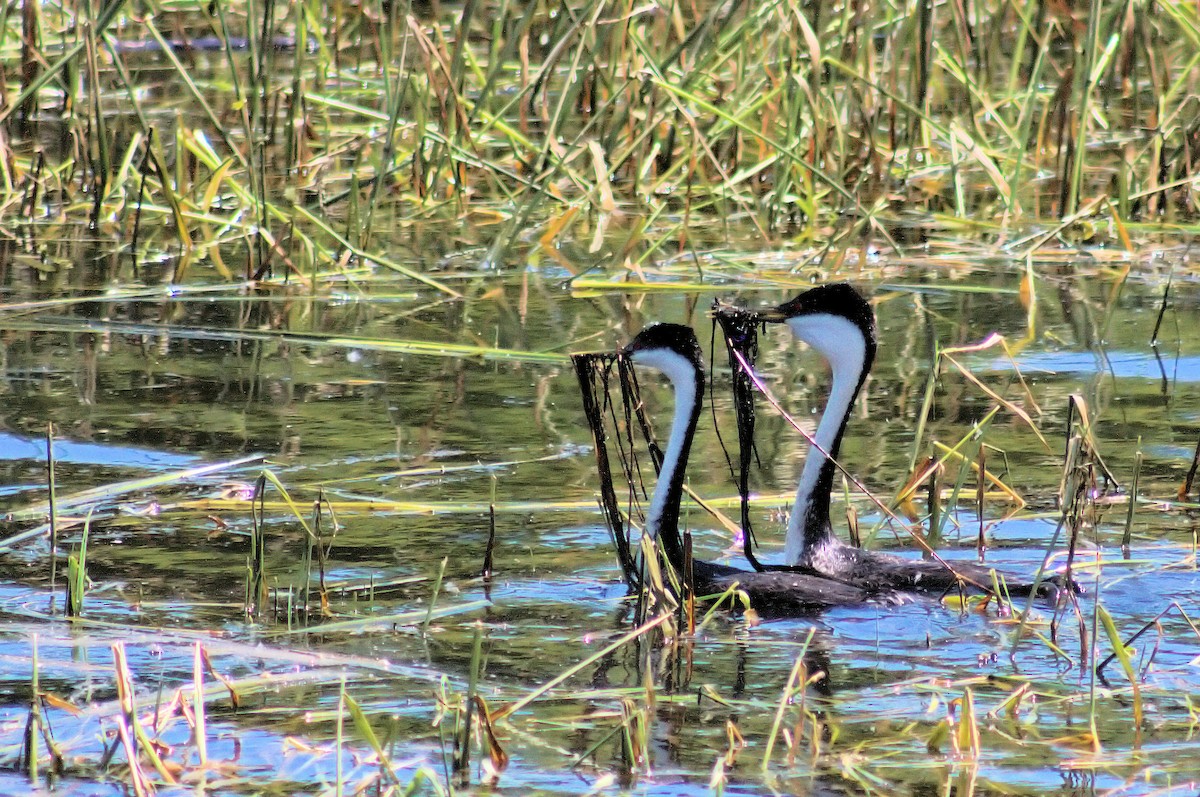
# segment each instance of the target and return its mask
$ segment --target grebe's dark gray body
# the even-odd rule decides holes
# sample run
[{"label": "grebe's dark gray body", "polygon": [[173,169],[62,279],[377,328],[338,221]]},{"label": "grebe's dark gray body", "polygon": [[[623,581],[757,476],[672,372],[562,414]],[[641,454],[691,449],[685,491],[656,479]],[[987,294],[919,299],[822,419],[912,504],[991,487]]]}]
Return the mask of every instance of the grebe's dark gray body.
[{"label": "grebe's dark gray body", "polygon": [[[658,540],[671,565],[680,573],[684,573],[685,559],[683,542],[679,530],[679,512],[686,466],[701,411],[705,380],[702,353],[691,328],[674,324],[656,324],[641,331],[622,352],[633,362],[662,372],[670,381],[675,397],[673,418],[660,472],[646,515],[645,533]],[[691,565],[695,594],[702,595],[724,592],[735,583],[750,596],[751,603],[757,611],[772,614],[800,614],[818,611],[833,606],[895,601],[897,596],[889,590],[877,590],[793,569],[759,572],[743,570],[730,566],[694,560]]]}]

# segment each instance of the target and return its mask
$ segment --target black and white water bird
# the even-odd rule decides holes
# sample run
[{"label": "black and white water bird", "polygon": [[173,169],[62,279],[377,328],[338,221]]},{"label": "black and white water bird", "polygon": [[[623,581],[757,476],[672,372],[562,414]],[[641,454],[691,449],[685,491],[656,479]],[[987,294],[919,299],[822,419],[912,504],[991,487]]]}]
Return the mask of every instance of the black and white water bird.
[{"label": "black and white water bird", "polygon": [[[643,329],[622,351],[634,364],[651,368],[664,374],[670,382],[674,395],[673,418],[659,474],[646,514],[644,533],[658,540],[671,565],[684,574],[685,562],[684,544],[679,529],[679,513],[686,467],[701,412],[705,381],[702,352],[695,335],[689,327],[675,324],[656,324]],[[692,560],[692,577],[696,595],[722,593],[735,583],[750,596],[751,604],[760,612],[774,614],[799,614],[817,611],[831,606],[893,601],[897,598],[890,590],[865,587],[790,569],[765,572],[748,571],[721,564]]]},{"label": "black and white water bird", "polygon": [[[786,534],[784,556],[785,566],[843,581],[868,590],[890,589],[942,593],[969,584],[988,589],[992,583],[991,568],[955,561],[952,569],[937,561],[914,560],[887,553],[868,551],[845,544],[835,535],[830,518],[830,501],[837,460],[853,405],[869,373],[877,351],[876,321],[870,303],[848,283],[835,283],[816,287],[773,309],[758,313],[758,321],[786,324],[795,337],[811,346],[830,366],[832,379],[829,395],[801,472]],[[1034,583],[1009,579],[1006,585],[1011,594],[1028,594],[1033,591],[1052,593],[1056,587],[1053,580]]]}]

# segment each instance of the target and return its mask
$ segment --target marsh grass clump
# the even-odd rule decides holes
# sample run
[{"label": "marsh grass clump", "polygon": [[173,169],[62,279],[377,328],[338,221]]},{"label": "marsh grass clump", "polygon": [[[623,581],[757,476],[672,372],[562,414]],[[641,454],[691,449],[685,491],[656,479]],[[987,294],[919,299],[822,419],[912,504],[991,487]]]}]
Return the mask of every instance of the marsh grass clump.
[{"label": "marsh grass clump", "polygon": [[[401,207],[404,222],[460,216],[496,224],[482,260],[498,266],[529,228],[545,224],[549,237],[592,228],[599,236],[624,213],[652,220],[627,243],[648,253],[666,246],[681,252],[713,220],[745,217],[764,243],[786,236],[815,247],[867,238],[905,246],[914,224],[981,224],[988,239],[1018,248],[1080,235],[1128,244],[1131,222],[1193,223],[1198,209],[1188,179],[1200,166],[1193,135],[1200,115],[1187,73],[1199,41],[1195,6],[1174,0],[1149,13],[1096,3],[1064,9],[1004,4],[934,13],[932,6],[759,3],[716,3],[666,9],[584,0],[559,8],[491,0],[463,5],[314,6],[304,3],[177,3],[132,17],[120,2],[87,6],[81,15],[51,6],[4,18],[0,48],[20,79],[0,113],[5,154],[0,190],[21,214],[25,249],[40,257],[51,255],[40,225],[87,224],[107,269],[137,276],[144,261],[168,257],[173,282],[197,278],[318,280],[357,264],[397,273],[452,296],[453,287],[384,253],[382,207]],[[1031,225],[1053,228],[1023,239]]]}]

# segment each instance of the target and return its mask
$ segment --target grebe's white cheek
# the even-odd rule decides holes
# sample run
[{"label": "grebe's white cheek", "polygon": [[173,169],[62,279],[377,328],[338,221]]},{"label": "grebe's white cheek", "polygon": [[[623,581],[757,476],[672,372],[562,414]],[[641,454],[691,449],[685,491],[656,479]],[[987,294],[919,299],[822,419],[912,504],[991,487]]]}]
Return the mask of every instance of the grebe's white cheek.
[{"label": "grebe's white cheek", "polygon": [[791,318],[786,322],[795,337],[809,345],[823,357],[834,370],[847,367],[860,369],[866,353],[866,343],[862,330],[850,320],[842,316],[825,313],[817,313]]},{"label": "grebe's white cheek", "polygon": [[631,359],[635,364],[655,369],[663,373],[676,386],[687,383],[694,378],[696,367],[690,360],[677,352],[667,349],[645,349],[636,351],[631,354]]}]

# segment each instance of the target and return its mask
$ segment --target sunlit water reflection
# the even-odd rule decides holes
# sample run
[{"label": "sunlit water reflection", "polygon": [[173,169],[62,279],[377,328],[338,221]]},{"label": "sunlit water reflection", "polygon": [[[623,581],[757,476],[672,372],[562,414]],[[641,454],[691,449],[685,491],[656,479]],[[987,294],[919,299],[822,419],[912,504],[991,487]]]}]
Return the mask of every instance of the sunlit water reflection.
[{"label": "sunlit water reflection", "polygon": [[[339,683],[376,718],[406,778],[422,764],[442,775],[452,731],[433,727],[442,675],[451,696],[468,689],[477,619],[485,663],[479,690],[493,710],[554,677],[632,628],[609,538],[594,507],[594,462],[573,375],[565,362],[395,352],[364,344],[190,335],[186,330],[260,329],[548,352],[614,347],[650,320],[692,322],[707,342],[709,295],[571,297],[550,275],[531,273],[459,304],[390,298],[294,299],[290,306],[177,299],[157,336],[96,329],[38,331],[14,322],[6,333],[0,454],[5,512],[20,510],[45,498],[44,424],[54,422],[58,495],[255,453],[298,498],[306,518],[319,487],[341,523],[324,568],[336,620],[385,618],[376,624],[305,631],[301,617],[247,624],[243,611],[251,519],[248,505],[221,499],[247,495],[261,465],[95,499],[70,510],[63,552],[79,542],[81,516],[93,506],[84,624],[63,620],[63,555],[51,594],[47,538],[22,541],[0,561],[2,742],[16,755],[28,710],[32,637],[38,636],[40,688],[81,705],[115,700],[111,644],[124,640],[144,709],[192,680],[194,641],[208,646],[216,670],[233,679],[268,674],[280,683],[249,696],[237,712],[213,699],[209,754],[256,782],[333,783]],[[1090,726],[1090,635],[1096,595],[1126,638],[1176,602],[1196,620],[1200,585],[1195,569],[1195,518],[1186,510],[1143,501],[1133,517],[1131,553],[1121,554],[1127,504],[1101,502],[1084,530],[1074,566],[1089,594],[1063,615],[1035,602],[1027,635],[1018,640],[1017,619],[918,598],[902,605],[834,609],[818,618],[767,621],[753,628],[723,612],[674,652],[635,643],[594,664],[499,730],[513,761],[499,779],[500,789],[575,794],[594,786],[656,794],[706,793],[715,761],[728,750],[727,720],[733,720],[749,746],[734,757],[725,794],[757,794],[767,781],[782,791],[852,792],[859,776],[886,790],[945,788],[966,766],[935,733],[970,687],[985,738],[974,775],[980,791],[1090,793],[1120,786],[1137,774],[1149,788],[1172,787],[1200,756],[1186,696],[1200,690],[1200,640],[1181,614],[1172,610],[1139,642],[1135,656],[1148,719],[1143,737],[1134,740],[1129,684],[1115,662],[1098,688],[1103,756],[1077,740]],[[935,344],[945,350],[1005,334],[1014,360],[998,349],[961,355],[980,381],[1034,418],[1045,442],[1014,412],[1002,410],[987,428],[988,466],[1029,503],[1024,510],[993,491],[984,505],[987,562],[1019,576],[1036,571],[1055,532],[1068,396],[1082,395],[1093,415],[1097,447],[1123,488],[1131,484],[1138,439],[1144,457],[1138,490],[1146,499],[1175,500],[1200,431],[1200,340],[1191,321],[1200,292],[1179,284],[1159,356],[1148,346],[1162,288],[1130,284],[1112,308],[1106,290],[1080,278],[1039,296],[1036,326],[1014,295],[880,289],[881,354],[846,438],[843,461],[882,499],[895,494],[916,459],[965,437],[995,403],[981,388],[944,362],[923,438],[915,442]],[[768,409],[760,418],[758,492],[755,520],[765,559],[779,556],[785,506],[805,445]],[[763,338],[762,373],[789,413],[811,425],[823,394],[824,368],[778,333]],[[764,782],[759,764],[782,688],[812,629],[807,655],[825,676],[808,689],[807,720],[788,711],[789,732],[808,734]],[[282,616],[304,582],[304,535],[291,511],[275,507],[266,513],[269,586]],[[90,708],[83,718],[49,706],[56,735],[82,773],[99,761],[116,713]],[[704,497],[730,496],[733,484],[707,414],[695,450],[690,484]],[[978,529],[971,476],[940,545],[948,557],[975,560]],[[646,730],[651,760],[636,764],[621,742],[622,696],[645,706],[647,681],[657,695]],[[731,558],[729,535],[694,506],[686,512],[702,556]],[[880,547],[907,551],[905,528],[883,524],[872,504],[855,498],[861,525]],[[348,779],[378,772],[360,738],[347,729],[352,745],[343,754]],[[440,611],[488,599],[488,607],[440,617],[420,630],[444,558]],[[496,504],[494,577],[486,588],[478,579],[489,534],[490,503]],[[103,305],[112,320],[159,315],[160,302]],[[1021,682],[1039,692],[1012,720],[999,707]],[[647,402],[661,419],[670,397],[653,379],[645,379]],[[162,738],[184,757],[190,731],[178,718]],[[725,373],[718,368],[715,413],[728,425]],[[115,794],[84,776],[70,793]],[[6,536],[37,526],[29,518],[4,525]],[[785,293],[746,294],[752,303],[779,301]],[[948,491],[959,473],[951,464],[943,478]],[[1169,769],[1140,762],[1169,756]],[[1098,498],[1121,491],[1098,483]]]}]

